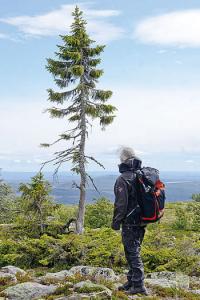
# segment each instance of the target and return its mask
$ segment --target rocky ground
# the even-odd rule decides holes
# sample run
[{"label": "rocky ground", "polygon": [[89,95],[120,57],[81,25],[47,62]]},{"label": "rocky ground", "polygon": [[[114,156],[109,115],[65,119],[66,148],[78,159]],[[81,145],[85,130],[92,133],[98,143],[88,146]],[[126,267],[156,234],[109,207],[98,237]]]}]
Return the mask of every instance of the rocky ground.
[{"label": "rocky ground", "polygon": [[12,266],[8,266],[0,269],[0,300],[29,300],[33,299],[42,300],[68,300],[91,299],[109,299],[113,300],[120,299],[147,299],[151,300],[166,299],[186,299],[191,300],[200,299],[200,278],[196,277],[189,277],[180,273],[170,272],[159,272],[148,274],[147,273],[145,281],[150,296],[143,296],[139,295],[135,296],[128,296],[122,292],[118,292],[118,286],[122,284],[126,279],[125,274],[115,274],[113,270],[109,268],[105,268],[85,266],[77,266],[73,267],[69,270],[64,270],[54,273],[46,273],[42,276],[38,276],[38,272],[33,270],[25,271],[19,268]]}]

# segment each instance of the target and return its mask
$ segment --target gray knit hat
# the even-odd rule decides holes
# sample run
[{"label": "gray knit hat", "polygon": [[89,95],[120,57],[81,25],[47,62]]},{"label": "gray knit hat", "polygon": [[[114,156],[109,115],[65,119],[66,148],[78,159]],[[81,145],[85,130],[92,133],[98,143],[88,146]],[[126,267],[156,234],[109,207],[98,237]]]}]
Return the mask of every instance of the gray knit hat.
[{"label": "gray knit hat", "polygon": [[131,158],[134,158],[136,156],[134,150],[130,147],[121,147],[119,150],[119,154],[121,163],[122,163]]}]

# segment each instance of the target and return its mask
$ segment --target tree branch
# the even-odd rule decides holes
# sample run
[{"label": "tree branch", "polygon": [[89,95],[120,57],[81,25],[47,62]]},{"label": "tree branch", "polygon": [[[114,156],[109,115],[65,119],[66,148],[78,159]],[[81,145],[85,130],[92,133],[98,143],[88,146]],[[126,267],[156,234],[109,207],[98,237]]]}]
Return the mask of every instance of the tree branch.
[{"label": "tree branch", "polygon": [[74,181],[73,180],[72,187],[73,188],[78,188],[80,191],[80,185],[79,185]]},{"label": "tree branch", "polygon": [[91,156],[85,156],[85,158],[86,158],[93,161],[97,164],[104,169],[105,169],[104,165],[102,164],[93,157]]},{"label": "tree branch", "polygon": [[96,185],[95,184],[94,180],[87,172],[86,175],[88,177],[96,191],[97,191],[100,196],[101,194],[98,189]]}]

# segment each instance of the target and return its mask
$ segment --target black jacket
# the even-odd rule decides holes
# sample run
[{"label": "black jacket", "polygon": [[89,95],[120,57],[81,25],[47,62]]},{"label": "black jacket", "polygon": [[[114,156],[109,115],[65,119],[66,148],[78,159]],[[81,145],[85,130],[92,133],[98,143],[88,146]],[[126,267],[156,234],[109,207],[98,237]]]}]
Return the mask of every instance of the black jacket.
[{"label": "black jacket", "polygon": [[132,158],[123,163],[119,165],[119,171],[121,174],[117,179],[114,188],[115,198],[113,218],[112,225],[113,230],[119,230],[122,223],[132,224],[136,225],[140,225],[140,209],[138,205],[138,200],[139,194],[137,180],[136,176],[134,172],[141,167],[141,160],[134,158]]}]

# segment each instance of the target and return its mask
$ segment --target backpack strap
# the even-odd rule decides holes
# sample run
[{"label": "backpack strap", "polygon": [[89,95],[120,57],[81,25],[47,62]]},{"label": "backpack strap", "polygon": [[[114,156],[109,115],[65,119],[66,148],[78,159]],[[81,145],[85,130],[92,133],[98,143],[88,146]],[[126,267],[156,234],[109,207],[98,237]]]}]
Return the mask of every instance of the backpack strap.
[{"label": "backpack strap", "polygon": [[[140,207],[138,201],[138,192],[137,189],[135,194],[136,196],[135,200],[136,198],[136,204],[132,210],[126,215],[126,218],[130,216],[136,209]],[[126,180],[123,176],[121,177],[124,181],[124,183],[125,181],[128,187],[128,192],[131,192],[132,186],[133,188],[133,183],[131,183],[131,180]],[[136,171],[132,172],[136,175],[135,178],[132,179],[137,179],[137,176]]]}]

